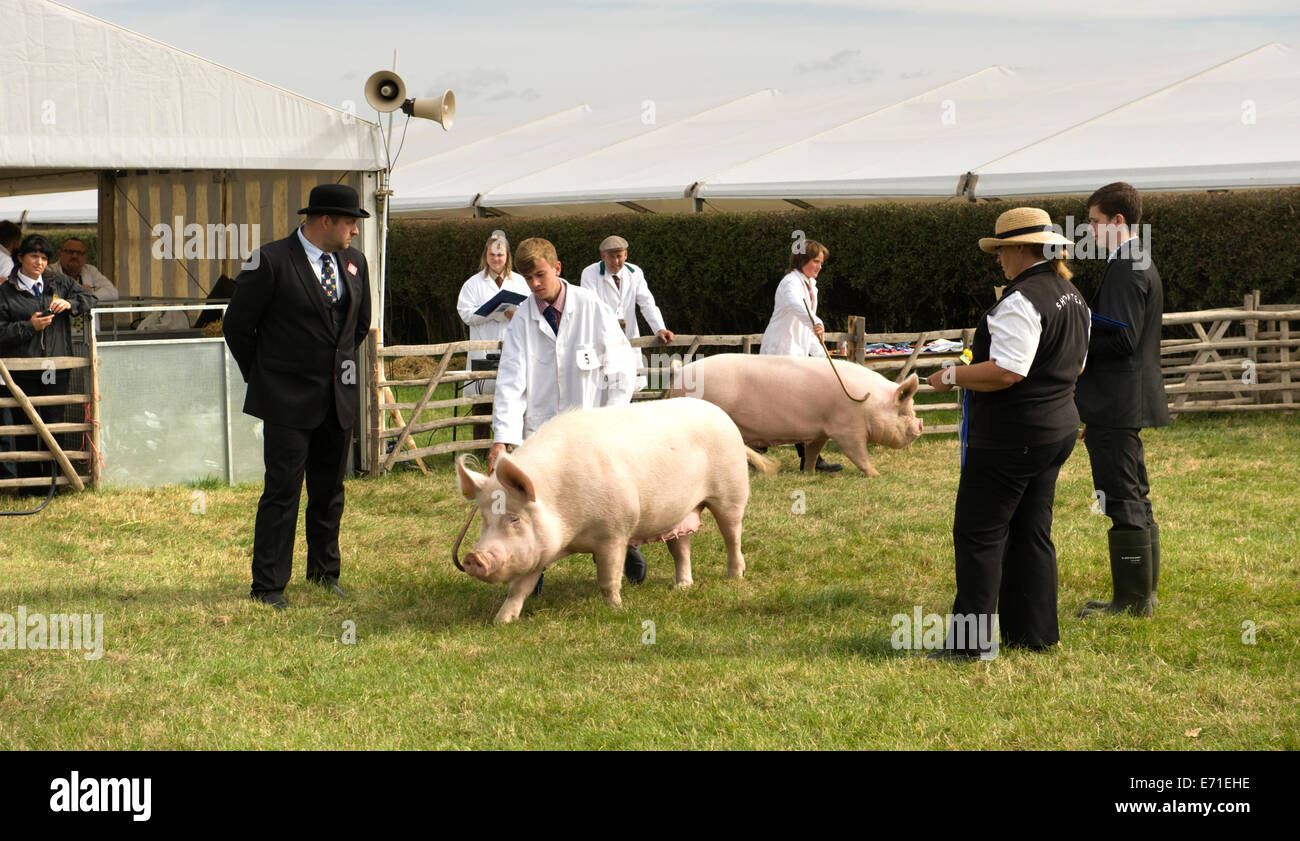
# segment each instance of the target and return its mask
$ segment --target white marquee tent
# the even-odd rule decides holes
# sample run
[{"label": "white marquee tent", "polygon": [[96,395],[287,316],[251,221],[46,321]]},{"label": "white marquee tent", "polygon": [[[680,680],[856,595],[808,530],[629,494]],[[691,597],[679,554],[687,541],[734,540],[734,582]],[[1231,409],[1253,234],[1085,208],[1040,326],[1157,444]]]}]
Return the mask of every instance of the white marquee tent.
[{"label": "white marquee tent", "polygon": [[[951,80],[916,79],[800,94],[763,90],[739,98],[633,103],[607,109],[580,105],[553,113],[489,118],[474,115],[472,102],[463,102],[452,132],[419,120],[394,124],[393,151],[407,132],[392,175],[394,215],[431,218],[568,213],[707,211],[819,206],[899,198],[923,200],[1084,193],[1109,180],[1124,179],[1149,192],[1300,185],[1300,53],[1282,44],[1268,44],[1238,56],[1194,56],[1132,71],[1046,76],[995,65]],[[381,167],[382,151],[367,123],[341,132],[338,113],[217,68],[241,82],[235,109],[195,108],[183,118],[209,122],[213,140],[201,150],[205,168],[227,165],[312,169],[359,157]],[[38,221],[82,221],[94,211],[93,192],[76,196],[0,200],[0,216]],[[177,140],[181,116],[149,114],[132,132],[134,142],[160,156],[185,156]],[[97,74],[60,81],[69,102],[93,101]],[[59,145],[68,166],[90,140]],[[25,103],[28,133],[39,134],[37,104]],[[0,9],[54,5],[34,0],[0,0]],[[21,191],[6,169],[0,176],[0,195]],[[215,66],[184,55],[210,75]],[[306,140],[269,148],[287,136]],[[182,88],[174,87],[166,96],[180,100]]]},{"label": "white marquee tent", "polygon": [[[263,242],[288,232],[310,187],[325,180],[353,184],[373,212],[377,173],[386,166],[378,126],[48,0],[0,0],[0,15],[8,35],[0,60],[6,95],[0,99],[0,196],[55,194],[27,199],[49,221],[99,221],[101,265],[125,296],[192,297],[205,295],[218,275],[232,272],[231,261],[156,259],[150,253],[152,226],[180,217],[188,224],[259,224]],[[361,246],[371,256],[378,255],[378,225],[363,226]],[[16,219],[14,199],[7,199],[0,216]]]}]

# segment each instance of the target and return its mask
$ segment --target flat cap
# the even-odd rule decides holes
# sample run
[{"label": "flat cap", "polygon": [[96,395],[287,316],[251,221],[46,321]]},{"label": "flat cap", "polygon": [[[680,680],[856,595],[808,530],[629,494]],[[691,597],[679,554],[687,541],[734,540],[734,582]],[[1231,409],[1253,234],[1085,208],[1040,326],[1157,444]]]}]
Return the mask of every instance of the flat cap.
[{"label": "flat cap", "polygon": [[615,234],[604,239],[601,243],[599,249],[601,252],[618,250],[624,250],[628,249],[628,242],[623,238]]}]

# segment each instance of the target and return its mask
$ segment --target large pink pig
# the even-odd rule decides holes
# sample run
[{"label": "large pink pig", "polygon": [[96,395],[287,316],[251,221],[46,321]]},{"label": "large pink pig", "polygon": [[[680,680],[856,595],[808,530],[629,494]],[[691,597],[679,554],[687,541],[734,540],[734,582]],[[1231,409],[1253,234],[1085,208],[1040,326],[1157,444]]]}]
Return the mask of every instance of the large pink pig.
[{"label": "large pink pig", "polygon": [[923,422],[914,413],[913,398],[919,385],[915,373],[899,385],[864,367],[843,360],[834,363],[850,395],[868,398],[863,402],[850,401],[825,358],[738,354],[722,354],[706,357],[679,368],[675,364],[672,395],[698,398],[723,408],[739,428],[747,445],[756,447],[805,442],[804,471],[812,471],[827,440],[834,440],[851,462],[868,475],[879,475],[868,459],[867,444],[874,443],[901,450],[922,434]]},{"label": "large pink pig", "polygon": [[542,572],[554,561],[575,553],[593,553],[599,586],[610,606],[621,607],[620,589],[627,546],[665,540],[676,565],[676,585],[691,585],[690,535],[700,527],[700,512],[707,507],[718,524],[726,546],[728,577],[741,577],[746,565],[740,548],[742,519],[749,495],[748,460],[770,473],[775,464],[746,447],[736,426],[721,409],[701,401],[680,399],[565,412],[548,421],[515,452],[499,459],[490,477],[466,468],[464,456],[456,461],[461,493],[476,502],[483,519],[481,538],[462,563],[466,573],[488,582],[510,582],[507,599],[494,618],[500,623],[515,620]]}]

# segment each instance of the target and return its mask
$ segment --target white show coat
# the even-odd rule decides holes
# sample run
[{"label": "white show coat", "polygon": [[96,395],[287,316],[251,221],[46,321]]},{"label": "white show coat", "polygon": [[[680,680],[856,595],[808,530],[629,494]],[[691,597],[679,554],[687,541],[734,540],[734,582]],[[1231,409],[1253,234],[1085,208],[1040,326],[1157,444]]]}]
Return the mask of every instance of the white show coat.
[{"label": "white show coat", "polygon": [[640,337],[635,311],[638,306],[653,334],[666,329],[662,315],[648,286],[644,274],[639,267],[631,263],[625,263],[619,274],[620,283],[616,284],[602,260],[587,266],[581,274],[580,283],[582,288],[590,290],[625,323],[624,332],[629,339]]},{"label": "white show coat", "polygon": [[[518,293],[526,296],[530,295],[530,289],[522,276],[512,271],[504,278],[501,288],[497,287],[488,270],[483,270],[467,279],[462,286],[457,303],[457,310],[462,321],[468,325],[471,340],[502,341],[509,320],[501,309],[485,317],[476,314],[476,310],[503,289]],[[473,381],[466,386],[466,392],[472,394],[493,394],[495,382],[491,380]],[[490,351],[469,351],[468,361],[484,359]]]},{"label": "white show coat", "polygon": [[[602,259],[588,266],[583,270],[580,281],[583,288],[591,291],[624,322],[624,331],[628,339],[640,336],[636,313],[638,306],[654,335],[666,328],[661,313],[647,284],[644,274],[638,266],[626,262],[618,274],[620,281],[617,285]],[[646,389],[649,380],[644,376],[638,376],[636,383],[637,390]],[[647,367],[647,362],[644,353],[637,356],[640,367]]]},{"label": "white show coat", "polygon": [[816,292],[816,282],[807,278],[798,270],[792,270],[781,281],[776,292],[774,310],[763,336],[760,350],[760,354],[803,356],[820,356],[823,352],[817,347],[820,343],[809,322],[808,311],[812,311],[815,324],[822,325],[822,320],[817,317],[814,299],[810,298],[807,284],[811,282],[813,291]]},{"label": "white show coat", "polygon": [[498,374],[493,419],[493,443],[520,444],[551,417],[570,408],[588,408],[629,403],[634,387],[636,357],[612,312],[587,290],[563,281],[567,288],[558,334],[554,333],[539,309],[536,295],[524,300],[506,328]]}]

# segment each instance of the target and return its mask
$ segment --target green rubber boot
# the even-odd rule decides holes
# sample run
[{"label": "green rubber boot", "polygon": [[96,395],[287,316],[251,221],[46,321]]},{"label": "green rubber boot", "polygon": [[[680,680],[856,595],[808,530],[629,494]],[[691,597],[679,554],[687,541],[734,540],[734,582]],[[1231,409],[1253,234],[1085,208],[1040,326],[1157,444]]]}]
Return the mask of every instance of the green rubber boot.
[{"label": "green rubber boot", "polygon": [[1105,614],[1128,613],[1135,616],[1151,616],[1154,611],[1154,584],[1152,544],[1152,536],[1150,530],[1117,530],[1112,528],[1108,534],[1110,561],[1113,583],[1113,599],[1108,602],[1089,600],[1078,614],[1079,618]]}]

